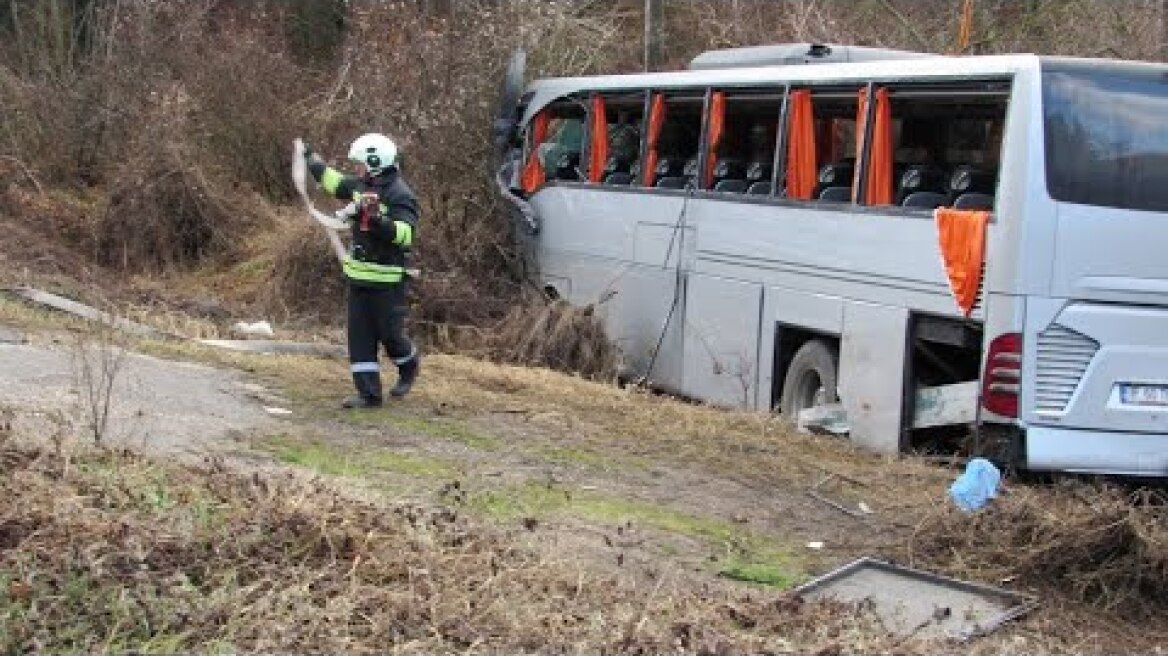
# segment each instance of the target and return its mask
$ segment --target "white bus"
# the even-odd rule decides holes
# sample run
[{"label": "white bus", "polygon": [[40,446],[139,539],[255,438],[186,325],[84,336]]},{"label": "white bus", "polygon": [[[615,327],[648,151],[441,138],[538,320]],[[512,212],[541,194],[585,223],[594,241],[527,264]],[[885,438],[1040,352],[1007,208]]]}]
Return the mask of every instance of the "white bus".
[{"label": "white bus", "polygon": [[[1019,55],[952,57],[819,45],[797,44],[705,53],[687,71],[538,80],[506,94],[500,121],[499,187],[522,216],[532,275],[549,295],[597,307],[625,359],[626,374],[668,391],[718,404],[798,415],[817,405],[839,404],[853,443],[889,454],[906,450],[916,432],[938,426],[972,426],[982,447],[1027,469],[1160,476],[1168,472],[1168,67],[1144,63]],[[521,58],[508,73],[512,84],[522,77]]]}]

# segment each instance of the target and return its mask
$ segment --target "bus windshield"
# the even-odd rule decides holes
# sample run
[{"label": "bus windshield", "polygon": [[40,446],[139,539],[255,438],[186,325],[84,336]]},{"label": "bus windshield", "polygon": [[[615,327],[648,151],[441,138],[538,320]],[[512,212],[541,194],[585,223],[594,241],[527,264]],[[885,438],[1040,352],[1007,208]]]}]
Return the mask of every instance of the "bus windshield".
[{"label": "bus windshield", "polygon": [[1043,93],[1045,126],[1047,185],[1052,199],[1071,203],[1139,210],[1168,211],[1168,94],[1168,69],[1159,67],[1075,62],[1044,62],[1043,67]]}]

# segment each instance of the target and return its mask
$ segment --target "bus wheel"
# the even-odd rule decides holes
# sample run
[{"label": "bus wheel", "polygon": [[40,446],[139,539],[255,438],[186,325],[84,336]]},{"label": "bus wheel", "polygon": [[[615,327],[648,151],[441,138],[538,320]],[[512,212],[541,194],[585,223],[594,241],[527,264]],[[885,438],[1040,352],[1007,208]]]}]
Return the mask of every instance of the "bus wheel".
[{"label": "bus wheel", "polygon": [[780,412],[792,421],[797,421],[799,412],[808,408],[838,402],[837,385],[838,358],[837,349],[821,340],[813,339],[804,343],[795,354],[788,367],[784,379],[780,403]]}]

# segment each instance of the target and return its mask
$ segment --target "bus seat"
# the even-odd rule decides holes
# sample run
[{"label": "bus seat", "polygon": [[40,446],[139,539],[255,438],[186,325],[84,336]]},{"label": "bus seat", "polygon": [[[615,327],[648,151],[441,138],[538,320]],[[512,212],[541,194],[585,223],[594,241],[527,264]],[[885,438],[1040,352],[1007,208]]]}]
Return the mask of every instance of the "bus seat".
[{"label": "bus seat", "polygon": [[557,159],[553,179],[564,180],[579,180],[579,168],[581,153],[576,151],[568,151],[560,155]]},{"label": "bus seat", "polygon": [[753,182],[747,189],[746,193],[749,195],[771,195],[771,182],[768,180]]},{"label": "bus seat", "polygon": [[615,172],[607,175],[604,180],[604,183],[608,185],[630,185],[632,181],[632,175],[626,172]]},{"label": "bus seat", "polygon": [[604,165],[603,171],[606,176],[619,172],[624,173],[629,173],[632,162],[628,160],[615,156],[609,156]]},{"label": "bus seat", "polygon": [[673,157],[663,157],[657,163],[655,169],[655,174],[656,178],[673,177],[684,175],[685,160]]},{"label": "bus seat", "polygon": [[925,191],[919,191],[909,194],[903,201],[902,206],[913,208],[921,208],[934,209],[945,204],[947,199],[946,195],[939,192]]},{"label": "bus seat", "polygon": [[684,189],[687,185],[687,178],[682,176],[669,176],[659,179],[656,184],[656,187],[660,188],[677,189]]},{"label": "bus seat", "polygon": [[713,171],[713,176],[715,183],[722,180],[729,179],[736,179],[745,178],[746,172],[746,167],[745,163],[738,159],[732,158],[721,158],[715,163]]},{"label": "bus seat", "polygon": [[772,163],[755,161],[750,163],[747,167],[745,177],[748,182],[769,181],[771,177],[772,169]]},{"label": "bus seat", "polygon": [[997,171],[974,165],[963,164],[955,167],[949,179],[948,190],[950,194],[950,202],[954,204],[959,196],[969,193],[976,193],[990,195],[994,193],[997,182]]},{"label": "bus seat", "polygon": [[742,193],[746,191],[747,187],[747,180],[731,179],[723,179],[718,181],[714,187],[713,191],[719,192],[736,193]]},{"label": "bus seat", "polygon": [[948,187],[948,180],[942,171],[937,167],[927,164],[911,164],[906,167],[899,181],[895,204],[903,204],[906,198],[912,193],[925,191],[943,193]]},{"label": "bus seat", "polygon": [[823,189],[818,196],[818,200],[822,201],[837,202],[851,202],[852,198],[852,191],[850,186],[830,186]]},{"label": "bus seat", "polygon": [[953,204],[956,209],[971,210],[993,210],[994,197],[988,194],[974,192],[970,192],[959,195]]},{"label": "bus seat", "polygon": [[825,164],[819,170],[816,187],[813,193],[814,197],[822,199],[822,193],[829,188],[842,186],[850,188],[854,175],[854,163],[846,160],[833,163]]}]

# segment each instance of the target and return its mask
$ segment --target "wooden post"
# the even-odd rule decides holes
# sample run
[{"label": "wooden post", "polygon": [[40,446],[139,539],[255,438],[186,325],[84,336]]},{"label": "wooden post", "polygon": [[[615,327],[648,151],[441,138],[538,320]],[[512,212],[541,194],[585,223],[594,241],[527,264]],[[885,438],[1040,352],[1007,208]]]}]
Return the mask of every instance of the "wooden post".
[{"label": "wooden post", "polygon": [[644,49],[644,68],[646,72],[651,71],[659,67],[662,59],[664,22],[663,17],[663,0],[645,0],[644,21],[645,26]]}]

